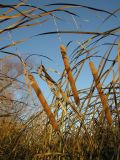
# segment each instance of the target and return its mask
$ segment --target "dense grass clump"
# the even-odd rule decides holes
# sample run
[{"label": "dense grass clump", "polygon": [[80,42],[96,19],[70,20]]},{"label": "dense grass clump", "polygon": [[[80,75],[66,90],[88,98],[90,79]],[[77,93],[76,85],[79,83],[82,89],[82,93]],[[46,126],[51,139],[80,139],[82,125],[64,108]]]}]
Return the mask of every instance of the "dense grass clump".
[{"label": "dense grass clump", "polygon": [[[0,159],[2,160],[6,159],[15,160],[19,160],[24,159],[22,160],[52,159],[67,159],[75,159],[75,160],[79,159],[88,160],[86,159],[105,160],[119,160],[120,152],[119,154],[120,145],[119,130],[118,126],[110,127],[106,125],[95,126],[91,133],[90,132],[89,136],[85,133],[81,133],[80,129],[76,129],[76,131],[72,131],[71,133],[65,133],[62,138],[58,135],[54,133],[51,136],[50,129],[51,126],[46,126],[43,130],[38,133],[33,133],[29,127],[28,128],[25,132],[20,132],[20,129],[16,126],[19,124],[17,124],[12,128],[12,132],[10,127],[5,128],[3,125],[4,130],[7,129],[6,133],[2,132],[1,134],[0,143],[1,152],[0,153]],[[37,131],[41,129],[38,126]],[[12,133],[6,134],[9,132],[11,132]]]},{"label": "dense grass clump", "polygon": [[[120,38],[119,32],[120,26],[114,26],[119,23],[119,14],[120,8],[111,7],[110,11],[80,4],[59,3],[39,5],[41,2],[25,0],[17,0],[14,2],[5,2],[5,4],[0,4],[0,21],[1,25],[0,34],[0,109],[0,160],[120,160]],[[44,36],[47,35],[51,38],[53,34],[56,34],[60,42],[56,51],[59,51],[55,55],[59,55],[60,71],[57,67],[57,59],[53,56],[54,48],[49,57],[45,55],[37,53],[37,49],[40,51],[43,46]],[[80,19],[79,8],[81,11],[82,15],[89,13],[93,28],[96,25],[97,29],[90,31],[86,31],[86,24],[79,30],[78,20],[83,21]],[[20,53],[19,49],[23,50],[30,47],[29,43],[35,45],[35,51],[30,54],[26,50],[25,54]],[[77,30],[65,30],[70,23],[70,16]],[[52,39],[50,42],[45,41],[45,50],[49,46],[48,50],[50,53]],[[51,22],[54,22],[57,31],[49,31],[48,25],[51,29]],[[110,29],[108,23],[106,26],[107,30],[104,30],[104,24],[110,22],[114,27]],[[47,23],[46,27],[47,31],[44,32],[45,27],[39,28],[43,23]],[[69,36],[62,36],[63,34],[68,35],[80,35],[70,39]],[[49,67],[49,63],[44,63],[43,59],[53,64],[53,68]],[[96,24],[99,16],[101,24]],[[43,32],[34,34],[35,31],[41,31],[43,28]],[[35,39],[40,37],[40,41],[36,43]],[[89,22],[89,19],[84,19],[84,22]],[[96,23],[93,22],[94,17],[96,17]],[[47,98],[46,94],[49,90],[49,95]],[[64,28],[59,30],[59,25]],[[30,30],[24,30],[27,28],[33,28]],[[17,40],[19,36],[24,38]],[[55,46],[58,44],[55,38]],[[21,29],[23,31],[18,34]],[[25,47],[21,46],[21,42]],[[42,89],[44,83],[44,91]],[[28,40],[29,42],[26,47]]]}]

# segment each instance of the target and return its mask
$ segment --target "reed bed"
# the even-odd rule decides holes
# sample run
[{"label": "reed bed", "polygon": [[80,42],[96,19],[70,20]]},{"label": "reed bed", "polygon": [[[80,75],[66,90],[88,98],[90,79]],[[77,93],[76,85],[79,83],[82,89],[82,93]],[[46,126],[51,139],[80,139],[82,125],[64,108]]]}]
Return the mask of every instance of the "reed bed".
[{"label": "reed bed", "polygon": [[[40,25],[49,21],[49,19],[62,21],[62,17],[56,16],[57,11],[66,13],[74,19],[74,23],[76,23],[74,16],[78,18],[78,15],[72,11],[77,8],[82,8],[94,12],[106,14],[103,24],[112,17],[117,18],[118,8],[112,12],[105,10],[79,4],[57,3],[46,5],[47,10],[41,8],[36,5],[30,5],[27,0],[14,4],[0,4],[0,7],[3,12],[0,16],[1,25],[8,21],[10,22],[6,28],[4,25],[0,31],[1,37],[7,32],[9,32],[11,43],[1,46],[0,51],[2,55],[0,59],[0,112],[0,160],[73,160],[120,160],[120,75],[120,43],[119,26],[102,32],[68,31],[61,30],[53,31],[48,31],[44,33],[38,33],[35,35],[15,41],[13,40],[12,33],[16,30],[18,31],[27,27],[34,27]],[[43,63],[37,65],[34,63],[33,56],[37,56],[53,63],[52,59],[44,55],[34,53],[23,58],[18,52],[17,45],[40,36],[51,35],[53,34],[57,34],[59,39],[62,34],[69,34],[87,35],[85,39],[82,43],[78,41],[77,45],[71,54],[68,51],[73,41],[70,41],[66,44],[58,46],[60,57],[63,62],[61,71],[54,69],[52,71],[52,75],[48,67]],[[42,90],[42,81],[50,91],[50,103]],[[88,80],[90,83],[87,87],[81,88],[81,84],[84,84],[86,73],[89,74]],[[107,46],[105,51],[101,54],[99,47],[105,48],[103,46]],[[16,47],[16,53],[8,49]],[[56,80],[53,74],[60,77]],[[108,37],[108,43],[103,42]],[[82,75],[83,82],[79,79]],[[14,96],[17,91],[17,97]],[[28,60],[31,58],[32,62]]]}]

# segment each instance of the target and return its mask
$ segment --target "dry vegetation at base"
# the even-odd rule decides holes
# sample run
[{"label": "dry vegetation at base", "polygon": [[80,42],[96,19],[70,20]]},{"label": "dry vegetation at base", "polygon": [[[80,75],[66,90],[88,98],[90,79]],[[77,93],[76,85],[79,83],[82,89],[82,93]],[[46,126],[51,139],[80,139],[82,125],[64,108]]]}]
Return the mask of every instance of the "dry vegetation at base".
[{"label": "dry vegetation at base", "polygon": [[[120,43],[118,31],[119,27],[103,32],[82,32],[62,31],[41,33],[41,35],[50,34],[60,34],[64,33],[69,34],[73,33],[78,34],[87,34],[92,36],[78,46],[74,51],[70,59],[68,55],[69,42],[67,46],[63,45],[59,46],[59,51],[64,65],[58,81],[54,81],[54,77],[50,76],[49,71],[42,63],[38,68],[37,66],[36,72],[32,72],[34,65],[27,61],[29,57],[34,55],[30,55],[25,59],[18,55],[7,50],[10,47],[14,47],[32,37],[26,38],[1,47],[0,52],[5,55],[0,60],[1,65],[0,72],[0,160],[120,160]],[[69,12],[65,9],[77,6],[75,4],[57,4],[59,7],[54,10],[45,11],[37,6],[32,6],[22,2],[15,5],[0,4],[0,8],[3,9],[3,13],[0,17],[2,23],[8,20],[12,20],[15,18],[20,18],[16,22],[12,21],[12,25],[6,28],[1,29],[0,32],[1,36],[5,31],[14,31],[14,29],[22,29],[26,27],[32,27],[43,23],[49,19],[41,19],[44,17],[50,16],[55,19],[54,12],[58,11],[67,13],[75,16],[73,12]],[[93,80],[89,88],[79,89],[76,86],[77,79],[81,76],[81,72],[86,62],[89,62],[89,70]],[[115,37],[115,41],[110,40],[108,50],[102,55],[94,51],[99,41],[110,36]],[[43,80],[50,90],[52,102],[49,105],[42,91],[39,82],[38,84],[39,79],[36,79],[35,74],[36,74]],[[115,14],[117,10],[112,13],[104,10],[99,10],[95,8],[81,5],[78,5],[77,7],[82,7],[93,11],[97,11],[108,14],[108,16],[105,21]],[[116,46],[117,50],[111,60],[112,49]],[[22,91],[22,98],[20,93],[17,98],[14,96],[18,91]],[[100,58],[96,68],[94,58]],[[25,80],[24,82],[19,79],[20,76],[24,76]],[[20,59],[16,64],[15,58]],[[33,21],[40,18],[40,22]],[[51,58],[44,56],[48,61]],[[53,73],[58,73],[59,71],[54,70]],[[38,107],[35,99],[37,99]],[[4,11],[5,7],[8,10]],[[56,4],[52,4],[53,7]],[[9,13],[13,13],[10,16]],[[16,72],[10,72],[14,70]],[[27,7],[23,10],[21,9]]]},{"label": "dry vegetation at base", "polygon": [[[86,133],[82,133],[81,134],[79,126],[76,130],[69,131],[70,129],[68,130],[70,133],[66,132],[62,138],[56,134],[51,131],[52,129],[50,125],[43,127],[40,123],[36,124],[36,120],[35,119],[35,123],[33,126],[33,121],[30,126],[25,130],[23,130],[23,126],[19,124],[15,124],[3,125],[6,123],[2,123],[2,129],[0,135],[1,136],[0,141],[1,146],[0,151],[0,158],[1,160],[10,159],[21,160],[21,159],[26,160],[33,160],[46,159],[44,160],[51,159],[51,160],[58,159],[66,160],[73,159],[77,160],[78,159],[82,159],[86,160],[89,159],[93,159],[98,160],[96,159],[109,160],[107,159],[119,160],[119,151],[120,147],[119,142],[119,132],[118,128],[114,126],[114,127],[111,128],[106,125],[102,124],[98,126],[94,126],[94,127],[90,133],[88,137]],[[9,158],[8,157],[9,154]]]}]

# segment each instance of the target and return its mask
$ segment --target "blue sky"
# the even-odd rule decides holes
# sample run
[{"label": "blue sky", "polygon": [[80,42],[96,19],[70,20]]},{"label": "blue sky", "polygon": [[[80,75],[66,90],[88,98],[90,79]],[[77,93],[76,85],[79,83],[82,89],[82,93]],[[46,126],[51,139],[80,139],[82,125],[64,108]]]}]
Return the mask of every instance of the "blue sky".
[{"label": "blue sky", "polygon": [[[22,29],[14,30],[10,33],[6,32],[0,35],[0,47],[2,47],[13,42],[11,41],[16,41],[38,34],[46,32],[61,30],[80,31],[91,31],[100,32],[104,31],[120,26],[120,10],[116,14],[117,17],[111,16],[108,21],[103,24],[102,23],[108,14],[95,11],[92,11],[88,9],[80,8],[74,8],[66,9],[75,13],[80,17],[73,16],[67,13],[63,12],[55,12],[54,15],[60,17],[62,21],[56,19],[50,16],[44,17],[35,21],[37,22],[48,18],[49,20],[43,24],[38,26],[26,28]],[[73,41],[72,42],[68,49],[68,57],[79,44],[78,41],[82,43],[84,41],[88,39],[91,35],[78,35],[72,34],[68,35],[64,34],[60,34],[59,38],[57,34],[53,35],[46,35],[34,37],[20,44],[10,48],[6,49],[7,51],[18,52],[24,58],[31,54],[42,54],[50,58],[55,62],[51,62],[43,58],[34,56],[29,59],[34,66],[34,71],[42,61],[46,68],[51,68],[55,69],[61,73],[63,69],[63,63],[61,59],[60,49],[59,48],[61,44],[66,45],[69,41]],[[104,9],[111,12],[115,10],[120,7],[120,0],[93,0],[95,1],[87,0],[57,0],[59,1],[53,0],[30,0],[26,2],[27,4],[36,5],[48,11],[56,8],[60,6],[45,6],[46,4],[57,3],[69,3],[80,4],[100,9]],[[83,88],[88,87],[92,79],[87,61],[77,82],[77,88],[79,89]],[[41,87],[44,92],[46,97],[49,96],[49,91],[44,83],[36,77],[39,82],[38,82],[41,86]],[[102,46],[97,49],[101,56],[107,50],[108,46]],[[9,4],[15,4],[19,1],[15,0],[1,0],[0,3]],[[104,39],[101,43],[108,42],[113,42],[115,38],[111,36],[112,37]],[[8,26],[14,22],[12,21],[1,24],[0,29],[2,29],[6,26]],[[116,48],[114,48],[113,52],[110,56],[111,60],[117,52]],[[54,73],[49,72],[56,80],[60,77]],[[93,60],[97,66],[99,59],[93,59]],[[0,14],[3,14],[3,10],[1,9]],[[4,56],[1,53],[0,58]]]}]

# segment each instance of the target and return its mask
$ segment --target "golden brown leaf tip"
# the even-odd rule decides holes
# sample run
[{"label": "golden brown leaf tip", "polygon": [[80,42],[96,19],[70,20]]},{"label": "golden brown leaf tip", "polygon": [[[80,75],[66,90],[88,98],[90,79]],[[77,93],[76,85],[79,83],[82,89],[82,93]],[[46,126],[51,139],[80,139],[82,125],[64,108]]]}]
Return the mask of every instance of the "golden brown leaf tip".
[{"label": "golden brown leaf tip", "polygon": [[60,47],[61,51],[64,51],[65,53],[66,49],[65,46],[62,44]]}]

